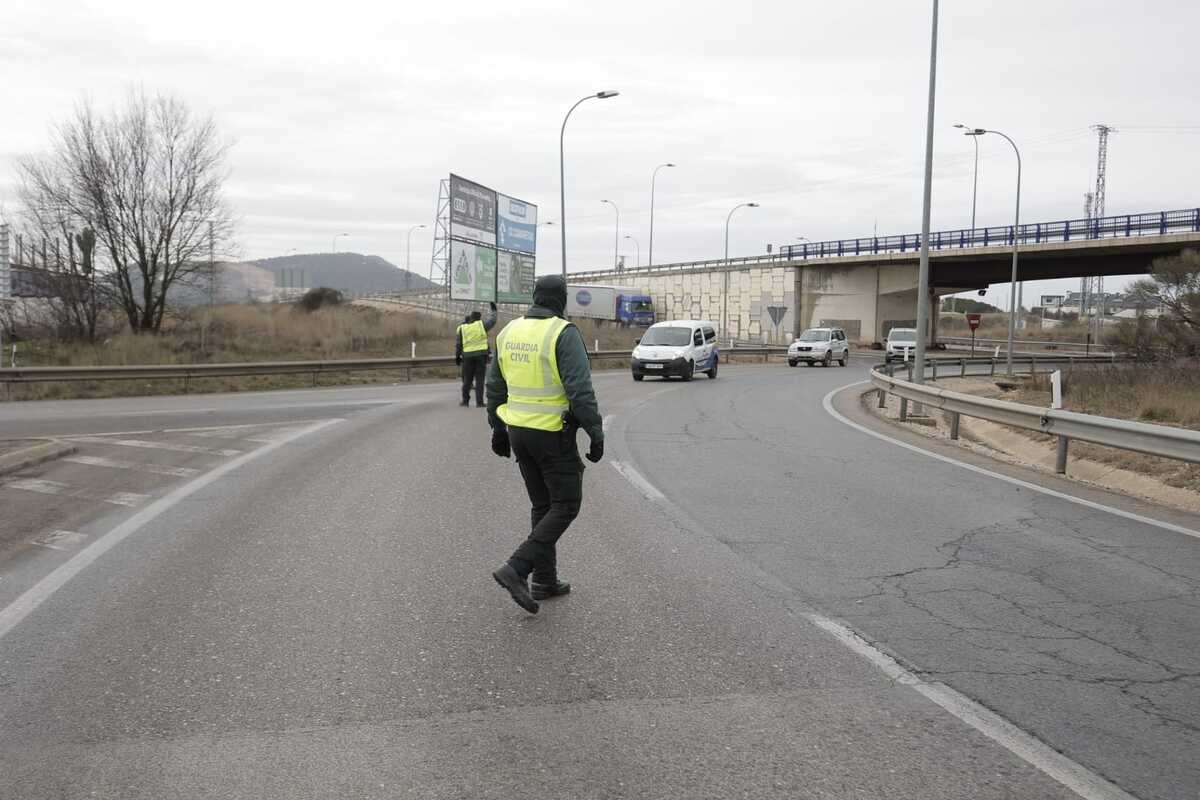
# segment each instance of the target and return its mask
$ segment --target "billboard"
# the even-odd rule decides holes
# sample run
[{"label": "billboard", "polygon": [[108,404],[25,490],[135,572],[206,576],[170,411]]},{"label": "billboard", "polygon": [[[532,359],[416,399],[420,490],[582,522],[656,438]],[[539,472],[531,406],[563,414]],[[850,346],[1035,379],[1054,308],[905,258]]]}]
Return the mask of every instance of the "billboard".
[{"label": "billboard", "polygon": [[1061,295],[1042,295],[1040,299],[1040,305],[1043,307],[1050,307],[1062,305],[1065,298]]},{"label": "billboard", "polygon": [[497,244],[499,248],[529,254],[536,253],[537,207],[531,204],[499,193],[496,204],[497,214]]},{"label": "billboard", "polygon": [[450,237],[496,246],[497,196],[493,190],[455,175],[450,175]]},{"label": "billboard", "polygon": [[496,300],[497,258],[497,251],[492,248],[452,239],[450,247],[451,269],[451,299],[485,302]]},{"label": "billboard", "polygon": [[533,257],[517,253],[499,252],[497,256],[497,277],[496,298],[497,302],[514,303],[531,303],[536,279],[535,272],[535,261]]}]

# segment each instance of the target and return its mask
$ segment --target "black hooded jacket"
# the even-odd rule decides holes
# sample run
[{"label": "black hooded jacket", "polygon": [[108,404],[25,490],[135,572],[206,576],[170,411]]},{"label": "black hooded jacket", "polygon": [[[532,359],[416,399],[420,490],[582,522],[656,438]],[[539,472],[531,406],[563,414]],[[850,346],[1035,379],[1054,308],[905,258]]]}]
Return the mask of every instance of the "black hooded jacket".
[{"label": "black hooded jacket", "polygon": [[[556,343],[557,366],[572,413],[579,425],[589,436],[592,441],[602,441],[604,436],[601,417],[591,380],[590,362],[582,336],[575,324],[569,324],[562,332]],[[536,284],[533,304],[524,315],[529,318],[542,319],[553,317],[565,318],[566,284],[560,275],[540,277]],[[489,364],[486,380],[488,419],[493,428],[504,424],[497,415],[497,410],[508,398],[507,384],[499,367],[499,357]]]}]

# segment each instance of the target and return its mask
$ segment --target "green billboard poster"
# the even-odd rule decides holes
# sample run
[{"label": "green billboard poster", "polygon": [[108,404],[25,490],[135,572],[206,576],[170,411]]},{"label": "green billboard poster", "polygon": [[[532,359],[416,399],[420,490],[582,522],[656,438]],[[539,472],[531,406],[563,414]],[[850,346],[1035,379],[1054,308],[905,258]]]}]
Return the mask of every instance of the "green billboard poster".
[{"label": "green billboard poster", "polygon": [[497,254],[495,249],[456,240],[451,240],[451,299],[485,302],[496,300]]},{"label": "green billboard poster", "polygon": [[535,280],[535,258],[517,253],[499,252],[497,256],[497,302],[525,304],[532,302],[532,298]]}]

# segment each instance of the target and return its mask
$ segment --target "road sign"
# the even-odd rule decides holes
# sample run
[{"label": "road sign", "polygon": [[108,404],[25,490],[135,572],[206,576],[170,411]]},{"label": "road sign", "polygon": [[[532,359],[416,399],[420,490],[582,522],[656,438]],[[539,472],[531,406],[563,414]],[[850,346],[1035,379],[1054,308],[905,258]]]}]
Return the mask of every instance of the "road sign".
[{"label": "road sign", "polygon": [[969,313],[965,315],[970,329],[973,332],[979,328],[981,321],[981,313]]}]

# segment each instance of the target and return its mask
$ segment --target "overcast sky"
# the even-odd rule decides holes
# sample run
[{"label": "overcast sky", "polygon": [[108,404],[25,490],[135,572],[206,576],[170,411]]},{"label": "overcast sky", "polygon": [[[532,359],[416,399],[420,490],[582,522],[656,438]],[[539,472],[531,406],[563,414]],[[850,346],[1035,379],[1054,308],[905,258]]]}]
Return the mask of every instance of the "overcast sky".
[{"label": "overcast sky", "polygon": [[[679,165],[659,172],[654,245],[656,263],[721,257],[726,213],[737,203],[756,200],[762,208],[739,210],[730,231],[731,255],[762,253],[768,244],[919,231],[931,2],[900,0],[677,2],[342,2],[317,4],[218,0],[186,5],[152,0],[42,1],[8,4],[0,34],[5,114],[0,147],[0,204],[13,211],[13,158],[45,148],[47,130],[85,96],[104,107],[120,101],[131,87],[174,93],[216,121],[232,144],[228,192],[240,218],[239,245],[246,258],[329,251],[334,234],[349,233],[337,247],[405,263],[405,236],[411,225],[433,222],[439,180],[451,171],[539,205],[541,219],[559,221],[558,138],[563,115],[578,98],[602,89],[620,90],[619,98],[587,101],[574,113],[566,132],[568,259],[571,270],[612,265],[614,214],[606,199],[620,207],[621,235],[633,234],[648,257],[651,170],[662,161]],[[1097,137],[1088,128],[1099,121],[1118,127],[1110,142],[1106,205],[1111,215],[1200,205],[1200,107],[1193,37],[1200,24],[1200,5],[1193,1],[1134,5],[1114,0],[942,3],[938,75],[933,227],[944,230],[970,225],[973,144],[952,123],[1003,129],[1023,148],[1023,221],[1081,218],[1084,194],[1094,182]],[[1011,222],[1016,163],[1002,138],[980,140],[978,225]],[[539,273],[559,269],[558,228],[541,228]],[[428,275],[432,234],[429,228],[413,234],[412,269]],[[1077,288],[1072,280],[1033,286],[1033,292]],[[634,242],[621,238],[622,253],[636,262]]]}]

